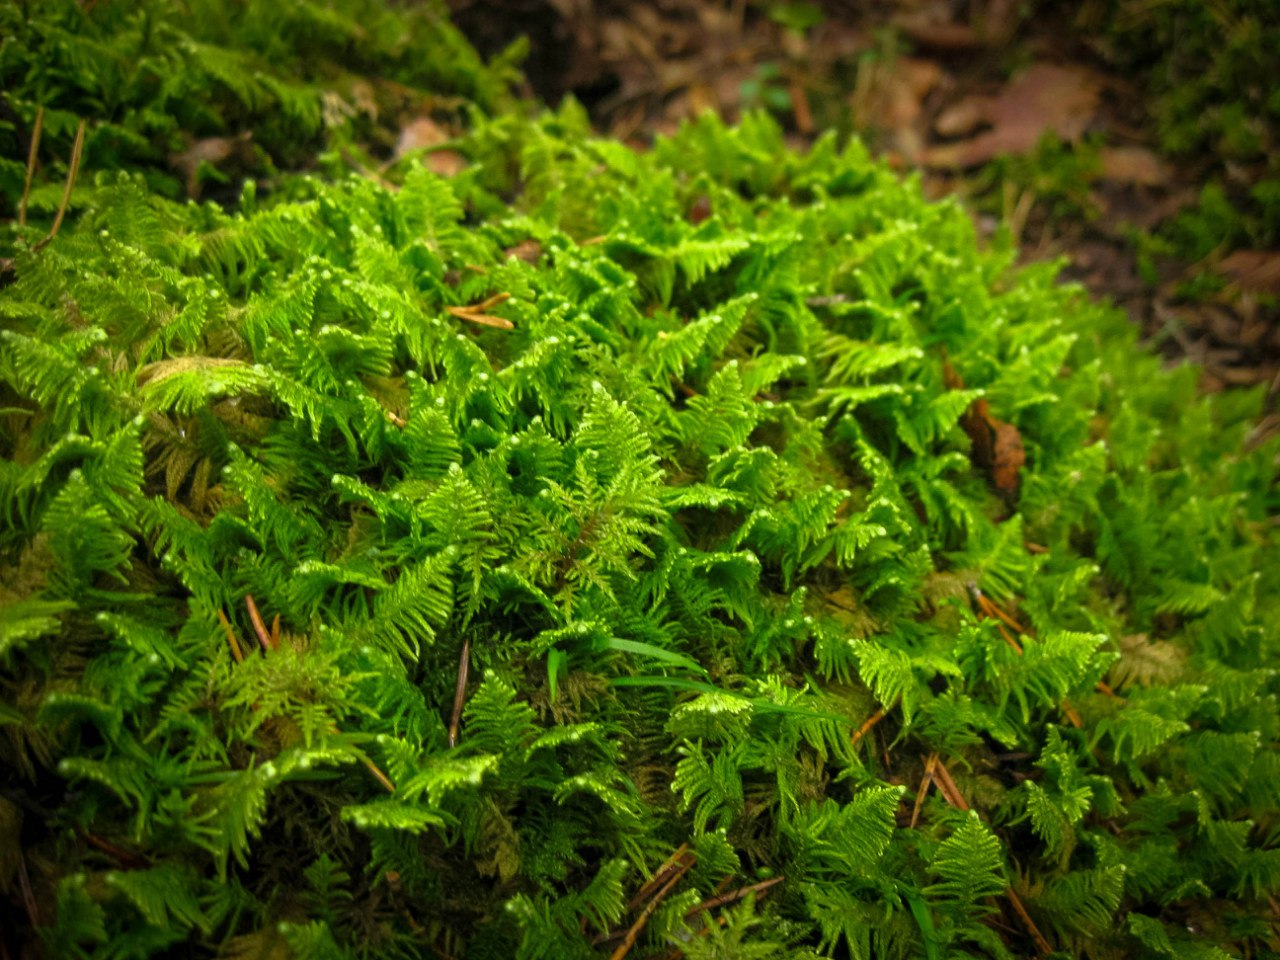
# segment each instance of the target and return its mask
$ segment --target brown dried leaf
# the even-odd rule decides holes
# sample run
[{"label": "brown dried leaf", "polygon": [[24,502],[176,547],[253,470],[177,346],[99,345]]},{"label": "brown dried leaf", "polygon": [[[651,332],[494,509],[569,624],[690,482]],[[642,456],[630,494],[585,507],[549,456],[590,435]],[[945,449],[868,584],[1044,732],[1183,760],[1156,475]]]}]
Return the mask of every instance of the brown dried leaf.
[{"label": "brown dried leaf", "polygon": [[447,131],[428,116],[418,116],[405,123],[402,127],[394,152],[394,159],[398,160],[412,151],[439,146],[451,139]]},{"label": "brown dried leaf", "polygon": [[186,150],[169,155],[170,166],[185,175],[185,188],[189,198],[197,198],[200,193],[199,171],[204,164],[215,167],[230,161],[248,165],[254,159],[250,143],[253,133],[246,131],[234,137],[209,137],[195,140]]},{"label": "brown dried leaf", "polygon": [[542,245],[535,239],[526,239],[503,251],[507,257],[519,259],[529,263],[536,263],[542,255]]},{"label": "brown dried leaf", "polygon": [[1161,186],[1168,182],[1169,170],[1166,164],[1152,151],[1143,147],[1113,147],[1100,150],[1100,157],[1102,174],[1105,179],[1144,186]]},{"label": "brown dried leaf", "polygon": [[994,457],[992,467],[993,482],[999,491],[1009,494],[1016,494],[1019,484],[1019,472],[1026,460],[1025,449],[1019,432],[1013,424],[997,420],[988,414],[986,420],[994,435]]},{"label": "brown dried leaf", "polygon": [[1239,250],[1229,255],[1218,264],[1217,270],[1227,276],[1243,289],[1255,292],[1280,293],[1280,251]]},{"label": "brown dried leaf", "polygon": [[1021,154],[1033,149],[1045,132],[1052,132],[1064,140],[1074,142],[1081,137],[1094,113],[1102,86],[1099,76],[1084,68],[1037,64],[1015,77],[997,97],[978,102],[971,108],[993,127],[964,142],[935,147],[925,151],[922,160],[927,165],[969,167],[985,163],[1000,154]]}]

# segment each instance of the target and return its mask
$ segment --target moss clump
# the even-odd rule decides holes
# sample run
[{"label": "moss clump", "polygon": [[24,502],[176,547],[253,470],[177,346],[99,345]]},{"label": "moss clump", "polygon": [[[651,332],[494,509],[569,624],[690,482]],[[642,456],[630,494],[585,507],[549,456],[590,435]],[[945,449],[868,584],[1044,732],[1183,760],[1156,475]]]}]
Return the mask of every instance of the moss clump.
[{"label": "moss clump", "polygon": [[591,957],[628,944],[633,956],[1025,956],[1047,948],[1085,957],[1266,956],[1276,945],[1266,902],[1280,887],[1276,680],[1276,444],[1248,443],[1258,392],[1196,397],[1194,369],[1161,370],[1122,317],[1055,283],[1051,267],[1009,272],[1009,253],[981,253],[962,209],[928,203],[853,144],[789,153],[773,123],[755,115],[733,130],[708,117],[642,155],[590,136],[573,106],[535,120],[478,114],[461,147],[470,166],[450,181],[414,166],[391,186],[357,178],[291,178],[231,210],[166,201],[133,173],[105,174],[77,188],[78,219],[42,250],[19,253],[15,279],[0,294],[0,491],[4,607],[0,617],[0,887],[22,919],[3,933],[11,953],[42,942],[54,956]]}]

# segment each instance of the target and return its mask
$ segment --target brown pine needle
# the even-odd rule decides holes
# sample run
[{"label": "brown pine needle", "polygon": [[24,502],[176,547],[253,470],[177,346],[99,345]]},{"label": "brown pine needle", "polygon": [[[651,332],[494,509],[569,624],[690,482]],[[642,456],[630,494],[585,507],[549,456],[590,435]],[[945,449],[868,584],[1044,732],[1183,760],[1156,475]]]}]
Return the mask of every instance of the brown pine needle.
[{"label": "brown pine needle", "polygon": [[1029,915],[1019,896],[1010,885],[1004,892],[1035,943],[1040,956],[1046,956],[1054,951],[1052,947]]},{"label": "brown pine needle", "polygon": [[370,772],[388,792],[394,794],[396,790],[395,786],[373,761],[365,757],[363,763]]},{"label": "brown pine needle", "polygon": [[233,629],[228,619],[223,611],[220,608],[217,612],[217,616],[224,629],[233,658],[238,664],[244,662],[244,655],[237,640]]},{"label": "brown pine needle", "polygon": [[270,634],[273,649],[279,646],[280,636],[280,615],[277,613],[273,618]]},{"label": "brown pine needle", "polygon": [[500,292],[477,304],[471,305],[465,308],[468,312],[483,313],[502,303],[511,298],[511,294],[507,292]]},{"label": "brown pine needle", "polygon": [[[1023,648],[1004,628],[1006,624],[1019,634],[1035,636],[1025,629],[991,600],[985,596],[977,586],[970,584],[970,591],[975,605],[979,608],[979,612],[1000,621],[998,627],[1006,642],[1019,654],[1023,654]],[[1069,721],[1078,729],[1083,729],[1083,721],[1079,714],[1069,702],[1063,701],[1062,708]],[[1095,687],[1099,692],[1111,697],[1116,697],[1114,690],[1103,681],[1098,681]]]},{"label": "brown pine needle", "polygon": [[945,797],[952,806],[963,811],[967,811],[971,809],[967,801],[958,789],[945,764],[940,758],[935,764],[934,775],[937,782]]},{"label": "brown pine needle", "polygon": [[741,887],[723,894],[711,898],[693,907],[685,913],[685,918],[689,919],[698,914],[735,902],[752,894],[762,893],[785,880],[784,876],[780,875],[757,883]]},{"label": "brown pine needle", "polygon": [[634,945],[649,920],[660,904],[684,875],[693,866],[693,859],[683,862],[670,878],[655,894],[628,930],[623,940],[610,956],[610,960],[623,960]]},{"label": "brown pine needle", "polygon": [[81,119],[73,145],[64,192],[54,222],[48,235],[41,240],[35,245],[34,249],[40,249],[54,238],[59,231],[69,204],[82,157],[86,125],[86,121]]},{"label": "brown pine needle", "polygon": [[450,748],[455,747],[458,741],[461,716],[463,711],[469,668],[469,659],[470,641],[468,637],[464,642],[460,656],[454,702],[451,717],[448,733],[448,744]]},{"label": "brown pine needle", "polygon": [[[1039,955],[1044,956],[1053,952],[1051,946],[1031,918],[1017,893],[1011,886],[1007,886],[1004,892],[1028,932],[1036,944]],[[943,762],[939,759],[936,763],[935,772],[936,781],[949,803],[960,810],[967,811],[971,808],[956,786]]]},{"label": "brown pine needle", "polygon": [[245,602],[253,628],[264,651],[269,651],[275,648],[267,631],[252,595],[246,593]]},{"label": "brown pine needle", "polygon": [[650,880],[640,888],[627,905],[627,911],[635,909],[645,900],[667,879],[670,872],[678,868],[690,847],[685,843],[675,850],[659,868]]},{"label": "brown pine needle", "polygon": [[514,329],[514,324],[507,319],[480,313],[471,312],[470,308],[449,306],[445,308],[447,312],[456,317],[470,322],[501,329]]},{"label": "brown pine needle", "polygon": [[18,215],[18,222],[21,227],[26,225],[28,201],[33,179],[43,127],[44,115],[44,108],[42,104],[37,110],[32,132],[23,191],[19,204]]},{"label": "brown pine needle", "polygon": [[860,740],[876,726],[886,715],[886,708],[882,707],[861,724],[851,737],[851,745],[856,747]]},{"label": "brown pine needle", "polygon": [[996,623],[996,630],[1000,631],[1000,635],[1005,638],[1005,642],[1014,648],[1014,652],[1020,656],[1023,651],[1023,646],[1015,640],[1013,635],[1005,629],[1004,623]]},{"label": "brown pine needle", "polygon": [[916,797],[909,826],[913,830],[917,823],[930,787],[934,779],[934,770],[939,758],[935,752],[930,754],[926,761],[924,773]]}]

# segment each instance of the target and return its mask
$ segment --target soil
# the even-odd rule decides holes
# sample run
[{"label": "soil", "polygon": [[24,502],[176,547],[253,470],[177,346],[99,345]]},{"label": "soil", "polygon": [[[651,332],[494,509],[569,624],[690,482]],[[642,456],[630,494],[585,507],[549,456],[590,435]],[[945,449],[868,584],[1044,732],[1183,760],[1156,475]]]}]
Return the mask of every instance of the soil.
[{"label": "soil", "polygon": [[[859,135],[902,169],[918,169],[931,196],[959,193],[970,200],[981,232],[989,234],[1002,223],[1020,240],[1023,259],[1066,258],[1064,277],[1119,305],[1172,363],[1186,358],[1204,366],[1203,389],[1262,384],[1270,396],[1263,434],[1280,429],[1276,400],[1280,394],[1280,251],[1217,251],[1199,264],[1157,258],[1144,272],[1139,265],[1134,232],[1150,234],[1195,200],[1215,158],[1172,159],[1159,154],[1141,79],[1111,70],[1071,4],[1039,10],[1029,18],[1015,0],[780,3],[734,0],[450,0],[456,23],[483,52],[492,55],[522,34],[530,40],[525,70],[534,94],[551,104],[570,94],[586,105],[598,130],[642,147],[707,108],[733,118],[749,107],[769,108],[800,147],[828,128]],[[1098,144],[1099,169],[1043,191],[999,179],[991,162],[1030,154],[1047,131],[1066,144]],[[1212,268],[1227,282],[1219,290],[1187,294],[1190,283]]]}]

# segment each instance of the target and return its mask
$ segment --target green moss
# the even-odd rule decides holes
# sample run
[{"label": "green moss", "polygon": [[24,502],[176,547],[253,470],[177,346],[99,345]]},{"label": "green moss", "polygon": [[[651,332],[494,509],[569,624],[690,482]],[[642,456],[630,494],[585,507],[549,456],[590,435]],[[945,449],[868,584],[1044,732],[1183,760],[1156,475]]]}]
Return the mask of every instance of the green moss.
[{"label": "green moss", "polygon": [[[7,948],[43,941],[55,955],[591,957],[613,949],[638,914],[627,902],[683,843],[689,851],[633,948],[634,955],[747,956],[1029,956],[1037,947],[1002,895],[1008,884],[1055,949],[1087,958],[1267,954],[1267,898],[1277,893],[1276,442],[1249,444],[1259,392],[1197,397],[1194,369],[1162,370],[1121,315],[1056,282],[1052,266],[1011,273],[1008,256],[981,252],[962,208],[928,203],[854,144],[790,153],[773,121],[752,114],[735,130],[707,117],[643,154],[589,136],[573,104],[537,119],[474,113],[462,173],[448,181],[404,162],[387,185],[355,177],[290,177],[232,209],[166,201],[137,173],[98,172],[77,187],[77,218],[42,250],[19,252],[15,279],[0,292],[0,510],[4,600],[0,637],[0,826],[15,823],[41,926],[9,926]],[[1020,434],[1028,459],[1016,487],[979,466],[962,418],[978,395]],[[926,760],[936,752],[975,811],[961,814],[934,791],[911,817]],[[1018,620],[1020,654],[976,608],[975,588]],[[699,904],[729,890],[724,929],[698,938]],[[0,889],[20,909],[16,861],[0,857]],[[453,707],[460,662],[470,665],[460,714]]]}]

